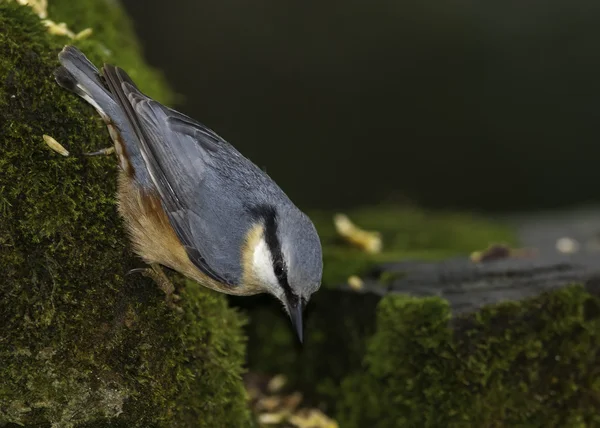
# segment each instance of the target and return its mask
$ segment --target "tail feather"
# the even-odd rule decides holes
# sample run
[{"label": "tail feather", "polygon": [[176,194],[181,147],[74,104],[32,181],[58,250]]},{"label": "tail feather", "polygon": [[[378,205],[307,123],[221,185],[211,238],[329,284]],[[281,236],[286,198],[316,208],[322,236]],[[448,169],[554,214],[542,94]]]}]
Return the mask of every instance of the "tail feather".
[{"label": "tail feather", "polygon": [[97,68],[87,59],[83,53],[73,46],[65,46],[58,56],[61,66],[56,69],[54,73],[55,80],[60,86],[77,94],[89,103],[106,119],[105,108],[102,107],[107,103],[115,103],[107,89]]},{"label": "tail feather", "polygon": [[[138,182],[144,187],[150,189],[152,185],[151,178],[144,166],[144,161],[140,151],[138,137],[134,125],[117,101],[119,95],[111,93],[105,77],[100,75],[99,70],[87,59],[83,53],[73,46],[65,46],[59,55],[60,66],[55,70],[54,75],[56,82],[64,88],[75,93],[95,108],[106,124],[110,135],[113,141],[122,170],[128,174],[135,173]],[[110,67],[106,65],[102,72],[106,74]]]},{"label": "tail feather", "polygon": [[54,76],[57,83],[62,87],[79,95],[82,95],[82,90],[77,88],[77,81],[73,75],[63,66],[59,66],[54,72]]},{"label": "tail feather", "polygon": [[79,82],[84,84],[89,82],[102,87],[103,85],[98,69],[87,59],[83,53],[73,46],[65,46],[58,56],[62,67],[57,70],[55,74],[64,74],[64,71],[68,72],[76,82]]}]

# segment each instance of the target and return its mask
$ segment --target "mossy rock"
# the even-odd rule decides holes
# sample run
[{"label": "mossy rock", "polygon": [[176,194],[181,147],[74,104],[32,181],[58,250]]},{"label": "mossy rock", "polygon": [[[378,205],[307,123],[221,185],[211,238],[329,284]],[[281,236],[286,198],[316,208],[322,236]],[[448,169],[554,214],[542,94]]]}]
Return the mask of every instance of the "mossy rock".
[{"label": "mossy rock", "polygon": [[[81,154],[111,145],[107,130],[93,109],[81,100],[56,85],[51,74],[58,65],[57,54],[71,39],[50,35],[35,14],[27,7],[0,0],[0,267],[0,424],[66,427],[101,426],[151,427],[204,426],[245,426],[251,422],[241,377],[245,346],[242,328],[244,317],[228,306],[225,297],[186,281],[182,297],[183,315],[167,307],[163,294],[153,282],[139,275],[126,275],[129,270],[142,264],[132,253],[115,205],[116,165],[114,158],[84,158]],[[172,97],[159,74],[144,64],[127,18],[115,1],[97,0],[80,1],[50,0],[49,19],[66,23],[76,32],[91,26],[94,35],[75,43],[94,63],[113,62],[127,69],[143,90],[167,103]],[[41,135],[50,134],[71,152],[65,158],[47,148]]]}]

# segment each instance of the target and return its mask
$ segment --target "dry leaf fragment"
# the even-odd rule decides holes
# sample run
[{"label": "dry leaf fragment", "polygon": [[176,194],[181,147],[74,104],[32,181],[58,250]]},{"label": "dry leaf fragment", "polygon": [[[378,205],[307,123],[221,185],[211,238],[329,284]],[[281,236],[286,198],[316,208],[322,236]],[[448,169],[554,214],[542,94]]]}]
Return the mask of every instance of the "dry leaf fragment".
[{"label": "dry leaf fragment", "polygon": [[24,6],[28,6],[37,14],[40,19],[45,19],[47,16],[47,0],[16,0],[19,4]]},{"label": "dry leaf fragment", "polygon": [[65,22],[57,23],[48,19],[42,21],[44,25],[48,28],[48,32],[53,35],[66,36],[70,38],[74,38],[75,34],[70,30],[69,30]]},{"label": "dry leaf fragment", "polygon": [[43,139],[47,146],[56,152],[62,155],[63,156],[69,156],[69,152],[59,143],[52,137],[48,135],[44,134]]},{"label": "dry leaf fragment", "polygon": [[358,247],[367,252],[372,253],[377,253],[381,251],[382,247],[382,240],[379,232],[363,230],[351,222],[351,220],[344,214],[336,214],[334,217],[334,222],[337,233],[344,239],[351,244]]},{"label": "dry leaf fragment", "polygon": [[531,249],[515,249],[511,248],[507,245],[501,244],[493,244],[483,251],[476,251],[470,254],[470,260],[476,263],[480,263],[504,259],[512,257],[530,257],[534,256],[536,252]]},{"label": "dry leaf fragment", "polygon": [[260,415],[259,415],[258,419],[260,424],[269,425],[275,425],[280,424],[285,420],[288,415],[286,412],[280,412],[276,413],[264,413]]},{"label": "dry leaf fragment", "polygon": [[281,398],[277,396],[271,396],[267,397],[264,397],[259,399],[256,405],[257,409],[262,410],[264,410],[268,412],[272,412],[273,411],[279,407],[281,403]]},{"label": "dry leaf fragment", "polygon": [[270,427],[323,428],[339,428],[336,422],[328,417],[319,410],[304,408],[298,409],[303,399],[302,393],[297,391],[287,395],[274,395],[282,390],[287,383],[287,379],[283,375],[267,376],[254,373],[245,377],[246,388],[250,396],[255,398],[250,403],[260,426],[266,428]]},{"label": "dry leaf fragment", "polygon": [[310,409],[291,416],[287,421],[298,428],[339,428],[339,425],[333,420],[329,418],[323,413],[316,409]]},{"label": "dry leaf fragment", "polygon": [[279,374],[270,379],[270,380],[267,386],[267,390],[271,393],[276,393],[280,391],[285,385],[287,382],[286,376]]},{"label": "dry leaf fragment", "polygon": [[43,24],[47,27],[50,34],[68,37],[75,40],[80,40],[89,37],[93,32],[91,28],[87,28],[76,34],[70,31],[65,22],[57,23],[52,20],[48,19],[47,9],[48,5],[48,0],[16,0],[19,5],[30,7],[42,21]]},{"label": "dry leaf fragment", "polygon": [[74,40],[81,40],[86,38],[90,36],[93,32],[92,28],[87,28],[74,35]]},{"label": "dry leaf fragment", "polygon": [[355,275],[353,275],[348,278],[347,282],[348,284],[353,290],[358,291],[362,289],[364,285],[362,279]]},{"label": "dry leaf fragment", "polygon": [[476,251],[472,253],[470,257],[472,261],[477,263],[490,261],[502,259],[510,257],[511,251],[509,247],[505,245],[494,244],[490,246],[484,251]]}]

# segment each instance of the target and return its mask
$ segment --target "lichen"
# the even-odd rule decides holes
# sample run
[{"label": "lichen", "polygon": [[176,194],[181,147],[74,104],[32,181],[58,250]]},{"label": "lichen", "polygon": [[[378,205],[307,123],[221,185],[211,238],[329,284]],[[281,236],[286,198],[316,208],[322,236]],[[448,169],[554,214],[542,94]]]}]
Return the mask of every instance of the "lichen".
[{"label": "lichen", "polygon": [[[142,264],[132,253],[115,205],[116,163],[113,157],[87,159],[80,154],[110,145],[108,132],[91,106],[56,85],[52,76],[60,49],[71,40],[50,34],[30,8],[0,0],[0,221],[0,393],[0,423],[58,427],[103,426],[151,427],[156,426],[243,426],[250,421],[241,376],[245,345],[241,328],[245,319],[236,311],[228,308],[226,298],[175,276],[173,280],[183,285],[182,316],[167,307],[161,291],[149,280],[126,272]],[[92,0],[77,2],[57,0],[50,2],[49,17],[57,21],[65,21],[76,30],[93,27],[93,36],[74,43],[96,63],[109,60],[127,69],[143,90],[165,101],[170,100],[169,91],[158,74],[144,64],[129,23],[115,2]],[[66,158],[48,149],[42,135],[52,136],[71,153]]]}]

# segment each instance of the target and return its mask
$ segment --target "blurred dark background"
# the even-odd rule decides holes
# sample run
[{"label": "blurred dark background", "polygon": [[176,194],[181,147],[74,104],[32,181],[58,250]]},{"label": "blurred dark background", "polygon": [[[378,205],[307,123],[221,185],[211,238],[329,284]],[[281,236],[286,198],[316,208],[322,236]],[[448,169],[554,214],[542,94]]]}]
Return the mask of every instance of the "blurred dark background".
[{"label": "blurred dark background", "polygon": [[495,211],[552,208],[573,204],[600,201],[600,24],[600,3],[596,0],[513,0],[478,2],[474,0],[296,1],[262,0],[122,0],[134,21],[149,62],[163,70],[172,87],[185,98],[175,107],[209,126],[269,173],[302,208],[344,209],[350,206],[390,201],[410,201],[426,207]]}]

